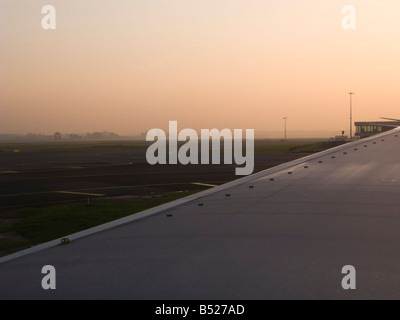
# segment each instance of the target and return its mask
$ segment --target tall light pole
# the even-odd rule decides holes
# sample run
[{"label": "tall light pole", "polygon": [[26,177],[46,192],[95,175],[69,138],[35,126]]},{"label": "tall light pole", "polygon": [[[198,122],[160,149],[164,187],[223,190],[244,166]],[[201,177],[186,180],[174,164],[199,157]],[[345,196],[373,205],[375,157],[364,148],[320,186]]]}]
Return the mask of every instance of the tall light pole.
[{"label": "tall light pole", "polygon": [[352,139],[352,125],[353,127],[352,122],[352,95],[356,94],[353,92],[349,92],[350,98],[350,139]]},{"label": "tall light pole", "polygon": [[284,119],[284,140],[286,140],[286,123],[287,117],[282,118]]}]

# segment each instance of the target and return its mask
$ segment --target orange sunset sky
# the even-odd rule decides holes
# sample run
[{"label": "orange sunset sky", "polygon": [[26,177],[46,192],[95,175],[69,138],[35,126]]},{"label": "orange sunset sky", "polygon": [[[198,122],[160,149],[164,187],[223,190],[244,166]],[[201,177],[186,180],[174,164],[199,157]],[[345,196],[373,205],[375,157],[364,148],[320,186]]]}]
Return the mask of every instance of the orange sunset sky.
[{"label": "orange sunset sky", "polygon": [[[178,120],[179,129],[186,127],[195,129],[208,128],[254,129],[258,132],[283,130],[283,116],[288,118],[288,134],[299,130],[336,132],[349,131],[349,90],[356,93],[353,99],[353,121],[377,120],[382,116],[400,118],[400,0],[314,0],[106,0],[0,0],[0,133],[76,133],[98,131],[113,131],[122,135],[135,134],[155,128],[167,129],[169,120]],[[49,4],[56,8],[56,30],[42,30],[42,7]],[[356,30],[342,29],[342,7],[351,4],[356,8]]]}]

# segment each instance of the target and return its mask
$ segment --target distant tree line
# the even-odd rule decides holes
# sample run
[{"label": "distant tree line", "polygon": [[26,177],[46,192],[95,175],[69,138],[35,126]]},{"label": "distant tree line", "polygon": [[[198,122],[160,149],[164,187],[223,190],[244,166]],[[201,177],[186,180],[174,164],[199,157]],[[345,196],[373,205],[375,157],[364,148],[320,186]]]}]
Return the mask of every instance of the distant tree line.
[{"label": "distant tree line", "polygon": [[58,141],[63,140],[109,140],[121,138],[117,133],[104,131],[105,132],[95,132],[83,134],[74,134],[72,133],[68,134],[64,134],[56,131],[53,135],[49,135],[30,133],[24,135],[18,134],[0,134],[0,141],[7,141],[11,140],[24,141],[49,141],[54,140]]},{"label": "distant tree line", "polygon": [[105,132],[97,132],[82,134],[67,134],[63,135],[57,131],[54,135],[54,140],[60,140],[64,139],[71,140],[104,140],[115,139],[119,138],[119,135],[113,132],[109,132],[103,131]]}]

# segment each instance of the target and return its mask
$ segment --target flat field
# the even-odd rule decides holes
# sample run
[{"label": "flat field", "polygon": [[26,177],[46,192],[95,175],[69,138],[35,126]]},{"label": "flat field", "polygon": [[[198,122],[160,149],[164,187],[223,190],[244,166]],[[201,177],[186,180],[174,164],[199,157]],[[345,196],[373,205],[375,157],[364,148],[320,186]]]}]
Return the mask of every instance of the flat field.
[{"label": "flat field", "polygon": [[[146,160],[146,151],[150,143],[139,141],[57,141],[59,142],[0,143],[0,256],[40,243],[54,239],[110,221],[196,192],[240,178],[235,175],[236,164],[204,165],[149,165]],[[254,173],[334,146],[334,144],[319,140],[256,140]]]}]

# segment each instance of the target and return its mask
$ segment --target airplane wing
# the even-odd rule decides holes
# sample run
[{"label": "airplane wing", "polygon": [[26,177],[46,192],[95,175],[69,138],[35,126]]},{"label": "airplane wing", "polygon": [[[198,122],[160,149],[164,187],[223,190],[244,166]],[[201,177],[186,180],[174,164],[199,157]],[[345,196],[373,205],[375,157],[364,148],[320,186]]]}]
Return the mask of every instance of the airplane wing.
[{"label": "airplane wing", "polygon": [[[58,240],[0,259],[0,299],[217,299],[221,300],[240,299],[400,299],[400,128],[350,143],[251,175],[212,189],[68,237],[72,243],[62,246]],[[43,290],[41,271],[44,265],[52,265],[56,269],[57,289],[48,291]],[[342,273],[344,266],[353,266],[355,271],[356,290],[345,290],[343,283],[346,274]]]}]

